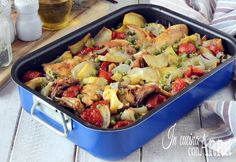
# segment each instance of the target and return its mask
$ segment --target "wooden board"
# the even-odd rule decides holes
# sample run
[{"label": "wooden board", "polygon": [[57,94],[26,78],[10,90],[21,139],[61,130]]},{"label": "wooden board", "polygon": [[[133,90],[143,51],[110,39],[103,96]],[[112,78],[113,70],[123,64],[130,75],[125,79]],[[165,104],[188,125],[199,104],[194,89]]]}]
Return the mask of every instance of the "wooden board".
[{"label": "wooden board", "polygon": [[[12,64],[18,59],[23,56],[55,40],[79,28],[100,17],[104,15],[104,12],[98,12],[98,14],[93,14],[93,16],[87,14],[86,11],[90,9],[91,7],[97,3],[97,0],[87,0],[89,1],[84,1],[81,5],[80,9],[76,10],[73,10],[70,17],[70,24],[65,28],[61,30],[55,31],[49,31],[43,30],[43,32],[42,36],[39,40],[30,42],[24,42],[20,40],[16,39],[12,44],[13,58]],[[10,76],[11,64],[10,66],[6,68],[0,69],[0,87],[8,80],[9,80]],[[102,10],[104,7],[104,5],[108,8],[107,4],[103,4],[103,6],[100,5],[102,4],[98,2],[97,7],[101,7]],[[13,20],[15,20],[16,15],[14,12],[12,15]],[[86,19],[84,19],[84,16],[86,16]]]}]

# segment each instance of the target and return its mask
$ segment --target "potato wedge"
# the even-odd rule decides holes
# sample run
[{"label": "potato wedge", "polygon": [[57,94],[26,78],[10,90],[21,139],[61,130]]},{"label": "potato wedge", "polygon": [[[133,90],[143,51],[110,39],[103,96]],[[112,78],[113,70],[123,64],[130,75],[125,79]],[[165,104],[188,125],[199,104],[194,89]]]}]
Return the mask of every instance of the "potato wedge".
[{"label": "potato wedge", "polygon": [[126,28],[126,25],[123,25],[119,28],[115,30],[118,32],[125,32]]},{"label": "potato wedge", "polygon": [[70,51],[65,51],[61,56],[49,63],[58,63],[68,60],[72,59],[72,55]]},{"label": "potato wedge", "polygon": [[183,73],[183,71],[182,71],[175,66],[169,66],[171,67],[166,67],[160,68],[158,69],[160,73],[161,77],[163,77],[168,74],[172,75],[171,76],[171,80],[173,80],[179,77],[182,77]]},{"label": "potato wedge", "polygon": [[174,25],[170,27],[163,32],[157,37],[155,41],[156,47],[158,51],[166,48],[169,46],[173,45],[175,42],[179,41],[179,40],[187,35],[188,35],[188,29],[186,25],[182,24],[176,24],[178,25]]},{"label": "potato wedge", "polygon": [[145,61],[148,65],[149,67],[160,68],[168,66],[168,59],[167,54],[166,56],[163,52],[163,54],[160,54],[156,56],[154,55],[144,55],[143,57]]},{"label": "potato wedge", "polygon": [[144,25],[145,24],[145,20],[143,16],[133,12],[132,12],[125,14],[123,21],[123,25],[133,25],[140,26],[140,27]]},{"label": "potato wedge", "polygon": [[104,26],[94,38],[96,44],[101,43],[107,42],[111,40],[112,38],[112,31],[109,29],[105,27]]},{"label": "potato wedge", "polygon": [[107,85],[108,83],[108,81],[106,79],[98,77],[88,77],[83,79],[83,83],[87,85],[88,84],[94,84],[102,87]]},{"label": "potato wedge", "polygon": [[48,81],[46,77],[39,77],[35,78],[25,83],[25,85],[31,88],[31,89],[35,89],[41,87],[43,85],[48,83]]},{"label": "potato wedge", "polygon": [[85,62],[80,63],[75,66],[71,71],[71,74],[72,78],[79,80],[83,80],[83,79],[88,77],[95,76],[97,71],[96,72],[95,64],[93,62],[89,61],[85,61]]},{"label": "potato wedge", "polygon": [[75,55],[76,54],[83,49],[86,43],[89,39],[91,36],[91,34],[89,33],[79,41],[76,43],[68,47],[71,52],[71,53]]},{"label": "potato wedge", "polygon": [[199,46],[200,42],[201,39],[199,34],[198,33],[194,33],[196,34],[193,34],[189,36],[187,36],[180,40],[179,45],[185,43],[192,43],[196,46]]},{"label": "potato wedge", "polygon": [[170,65],[177,65],[178,64],[178,60],[179,60],[178,56],[175,52],[173,48],[170,46],[166,48],[164,52],[164,53],[167,57],[168,63]]}]

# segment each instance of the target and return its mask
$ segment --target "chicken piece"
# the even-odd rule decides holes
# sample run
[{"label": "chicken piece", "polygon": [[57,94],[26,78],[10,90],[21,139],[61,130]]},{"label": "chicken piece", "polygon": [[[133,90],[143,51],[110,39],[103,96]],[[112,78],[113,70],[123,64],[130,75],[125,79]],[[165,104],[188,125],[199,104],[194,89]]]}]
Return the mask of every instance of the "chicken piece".
[{"label": "chicken piece", "polygon": [[81,100],[86,106],[90,106],[91,105],[96,101],[98,101],[102,99],[102,92],[104,88],[105,87],[93,84],[88,84],[90,85],[85,85],[82,90],[81,93],[82,97]]},{"label": "chicken piece", "polygon": [[60,105],[64,106],[69,107],[78,112],[80,112],[84,110],[84,106],[81,102],[79,98],[61,97],[63,98],[55,98],[55,99]]},{"label": "chicken piece", "polygon": [[150,94],[160,92],[160,88],[155,85],[145,85],[143,86],[136,86],[135,90],[134,88],[133,91],[136,101],[136,103],[139,104]]},{"label": "chicken piece", "polygon": [[136,53],[136,49],[134,47],[129,44],[131,43],[126,40],[118,39],[114,39],[116,40],[112,40],[108,42],[98,43],[98,46],[101,47],[107,48],[122,47],[124,49],[127,54],[132,55]]},{"label": "chicken piece", "polygon": [[133,46],[129,45],[125,47],[124,50],[125,50],[127,54],[132,55],[136,53],[137,51]]},{"label": "chicken piece", "polygon": [[136,43],[137,45],[141,45],[145,42],[151,42],[152,40],[152,38],[141,28],[137,26],[133,25],[127,25],[127,28],[135,33],[135,37],[137,42]]},{"label": "chicken piece", "polygon": [[71,74],[71,69],[82,61],[82,58],[77,56],[72,59],[63,61],[58,63],[50,63],[44,64],[42,65],[44,68],[45,73],[46,71],[47,76],[53,79],[65,77],[69,77]]},{"label": "chicken piece", "polygon": [[137,67],[142,68],[147,66],[146,61],[145,63],[144,57],[145,55],[149,55],[149,53],[145,50],[141,50],[141,51],[137,53],[134,55],[132,56],[134,56],[134,60],[131,66],[134,68],[135,67]]},{"label": "chicken piece", "polygon": [[157,37],[155,41],[156,47],[156,48],[158,51],[163,49],[167,48],[167,47],[172,45],[187,35],[188,35],[188,29],[186,25],[182,24],[179,24],[171,26],[169,28],[164,31]]},{"label": "chicken piece", "polygon": [[70,87],[70,86],[78,84],[78,81],[74,80],[75,79],[65,78],[61,78],[63,79],[59,79],[53,82],[52,86],[51,91],[50,97],[52,98],[56,97],[60,97],[66,88]]},{"label": "chicken piece", "polygon": [[104,46],[109,48],[118,47],[124,47],[129,45],[129,42],[126,40],[118,39],[114,39],[116,40],[112,40],[107,42],[99,43],[98,45],[99,47]]},{"label": "chicken piece", "polygon": [[129,107],[135,105],[135,96],[132,94],[131,89],[126,88],[122,88],[122,89],[118,91],[118,97],[120,101],[124,104],[124,107]]},{"label": "chicken piece", "polygon": [[108,72],[112,72],[112,71],[116,66],[116,64],[115,63],[111,63],[108,67]]},{"label": "chicken piece", "polygon": [[141,55],[140,57],[138,57],[134,60],[132,64],[132,68],[139,67],[137,68],[141,68],[146,67],[146,65],[145,61]]}]

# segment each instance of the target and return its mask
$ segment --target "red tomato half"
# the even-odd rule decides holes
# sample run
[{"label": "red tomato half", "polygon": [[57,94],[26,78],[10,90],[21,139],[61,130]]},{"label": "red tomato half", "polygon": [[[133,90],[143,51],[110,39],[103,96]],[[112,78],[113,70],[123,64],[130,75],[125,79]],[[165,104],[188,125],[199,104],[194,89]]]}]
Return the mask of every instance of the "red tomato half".
[{"label": "red tomato half", "polygon": [[222,52],[221,48],[216,46],[217,45],[210,45],[206,47],[215,55],[220,52]]},{"label": "red tomato half", "polygon": [[184,77],[188,78],[192,76],[192,75],[196,75],[196,76],[200,77],[205,74],[203,70],[202,72],[202,70],[198,68],[193,66],[189,66],[187,71],[184,73]]},{"label": "red tomato half", "polygon": [[152,95],[148,98],[148,99],[146,103],[146,106],[150,109],[154,108],[165,101],[166,101],[166,97],[160,94],[154,94]]},{"label": "red tomato half", "polygon": [[109,64],[111,64],[111,62],[109,62],[105,61],[101,63],[99,70],[102,70],[107,71]]},{"label": "red tomato half", "polygon": [[99,110],[95,108],[88,108],[90,109],[85,109],[84,111],[80,113],[80,117],[85,121],[89,123],[98,127],[102,127],[103,119],[101,114]]},{"label": "red tomato half", "polygon": [[189,54],[196,52],[196,47],[191,43],[184,43],[180,45],[178,50],[178,54],[186,53]]},{"label": "red tomato half", "polygon": [[99,70],[98,76],[107,80],[108,82],[112,82],[111,76],[112,78],[112,73],[104,71],[105,70]]},{"label": "red tomato half", "polygon": [[172,93],[177,93],[182,90],[188,85],[183,79],[179,78],[177,78],[172,84]]},{"label": "red tomato half", "polygon": [[38,77],[42,77],[43,75],[41,72],[37,71],[28,71],[25,73],[24,74],[22,78],[22,81],[25,82],[29,81]]},{"label": "red tomato half", "polygon": [[91,47],[87,47],[85,48],[79,52],[79,54],[84,55],[85,55],[95,50],[99,50],[101,48]]},{"label": "red tomato half", "polygon": [[71,97],[72,98],[77,97],[78,93],[80,92],[81,88],[79,85],[75,85],[77,86],[72,86],[68,88],[63,92],[62,96],[65,97]]},{"label": "red tomato half", "polygon": [[88,53],[93,51],[93,48],[90,48],[88,47],[86,48],[81,51],[80,50],[80,54],[84,55],[88,54]]},{"label": "red tomato half", "polygon": [[112,39],[125,39],[125,33],[121,32],[119,32],[113,31],[112,34]]},{"label": "red tomato half", "polygon": [[133,121],[125,120],[121,120],[123,121],[119,121],[112,127],[115,128],[119,128],[129,125],[133,123]]},{"label": "red tomato half", "polygon": [[99,69],[98,76],[103,78],[107,80],[108,82],[112,82],[111,75],[112,77],[112,73],[107,71],[108,67],[110,63],[111,62],[107,62],[106,61],[102,62]]}]

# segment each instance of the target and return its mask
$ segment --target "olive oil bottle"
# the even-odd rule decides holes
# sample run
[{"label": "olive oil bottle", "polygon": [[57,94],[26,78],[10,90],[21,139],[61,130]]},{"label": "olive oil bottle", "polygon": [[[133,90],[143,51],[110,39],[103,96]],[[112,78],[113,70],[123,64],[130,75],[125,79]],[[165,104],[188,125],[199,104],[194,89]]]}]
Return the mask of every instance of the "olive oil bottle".
[{"label": "olive oil bottle", "polygon": [[69,21],[69,16],[71,12],[72,4],[72,0],[39,0],[39,13],[41,20],[43,24],[43,28],[47,30],[58,30],[63,28],[68,25]]}]

